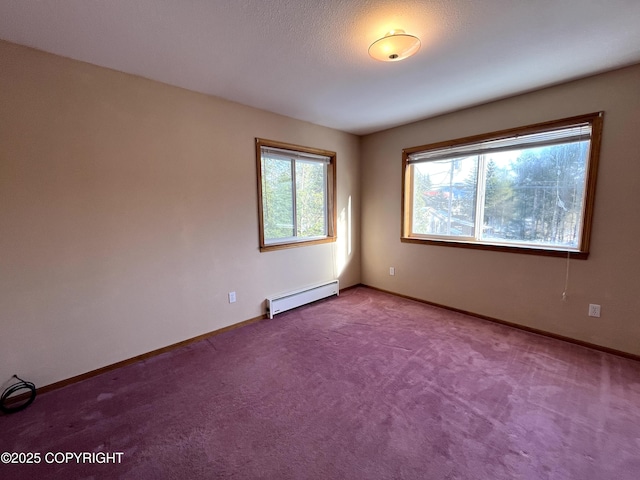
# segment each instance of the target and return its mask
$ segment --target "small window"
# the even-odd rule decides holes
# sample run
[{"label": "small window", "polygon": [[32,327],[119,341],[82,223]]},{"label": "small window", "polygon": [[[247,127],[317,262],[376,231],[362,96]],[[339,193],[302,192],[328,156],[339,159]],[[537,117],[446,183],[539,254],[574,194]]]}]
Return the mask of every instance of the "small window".
[{"label": "small window", "polygon": [[336,222],[335,205],[336,154],[325,150],[303,147],[256,138],[256,149],[258,180],[260,236],[260,250],[263,251],[335,241]]},{"label": "small window", "polygon": [[552,255],[570,255],[577,258],[586,258],[588,254],[591,221],[595,191],[595,182],[603,114],[597,113],[573,118],[403,150],[403,241]]}]

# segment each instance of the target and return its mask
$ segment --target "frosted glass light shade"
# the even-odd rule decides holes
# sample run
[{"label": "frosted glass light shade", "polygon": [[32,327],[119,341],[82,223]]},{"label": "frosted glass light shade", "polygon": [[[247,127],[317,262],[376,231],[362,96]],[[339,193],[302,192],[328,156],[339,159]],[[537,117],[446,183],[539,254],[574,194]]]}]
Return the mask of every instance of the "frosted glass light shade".
[{"label": "frosted glass light shade", "polygon": [[407,34],[402,30],[395,30],[390,32],[382,38],[373,43],[369,48],[369,55],[376,60],[388,62],[400,61],[413,55],[419,50],[421,43],[417,37]]}]

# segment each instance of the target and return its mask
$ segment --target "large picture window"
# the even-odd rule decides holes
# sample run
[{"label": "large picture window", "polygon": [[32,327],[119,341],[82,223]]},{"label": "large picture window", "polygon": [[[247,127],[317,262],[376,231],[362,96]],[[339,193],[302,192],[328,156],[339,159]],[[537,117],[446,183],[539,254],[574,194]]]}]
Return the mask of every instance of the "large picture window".
[{"label": "large picture window", "polygon": [[569,255],[579,258],[587,258],[602,121],[602,113],[596,113],[577,117],[435,144],[405,149],[403,153],[403,214],[402,241],[439,244],[552,255]]},{"label": "large picture window", "polygon": [[335,168],[336,156],[334,152],[260,139],[256,139],[256,146],[259,198],[260,246],[261,251],[334,241],[336,224],[335,207]]}]

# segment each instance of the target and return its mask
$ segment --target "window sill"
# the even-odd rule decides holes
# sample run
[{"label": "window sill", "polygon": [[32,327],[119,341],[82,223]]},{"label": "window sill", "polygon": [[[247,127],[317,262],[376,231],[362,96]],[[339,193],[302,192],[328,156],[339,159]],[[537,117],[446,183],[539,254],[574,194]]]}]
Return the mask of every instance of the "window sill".
[{"label": "window sill", "polygon": [[535,247],[528,245],[524,246],[483,243],[474,243],[462,241],[442,240],[436,240],[413,237],[401,237],[401,242],[407,243],[453,247],[514,253],[543,256],[560,257],[566,258],[568,255],[572,259],[586,260],[589,255],[589,251],[575,251],[563,250],[551,247]]},{"label": "window sill", "polygon": [[316,238],[308,240],[293,241],[289,241],[281,243],[272,243],[260,246],[260,251],[262,252],[278,250],[293,248],[312,245],[335,242],[337,237],[324,237],[322,238]]}]

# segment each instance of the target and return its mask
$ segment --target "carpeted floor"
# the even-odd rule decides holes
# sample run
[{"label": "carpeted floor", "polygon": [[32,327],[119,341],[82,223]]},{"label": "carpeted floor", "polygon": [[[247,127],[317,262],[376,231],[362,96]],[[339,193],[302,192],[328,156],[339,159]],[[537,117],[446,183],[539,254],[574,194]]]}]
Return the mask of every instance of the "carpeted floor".
[{"label": "carpeted floor", "polygon": [[[43,395],[23,412],[0,417],[0,452],[39,452],[41,463],[28,465],[0,465],[0,478],[7,479],[212,479],[518,479],[635,480],[640,478],[640,363],[524,332],[358,286],[332,298],[191,345]],[[119,463],[79,463],[58,452],[122,452]]]}]

